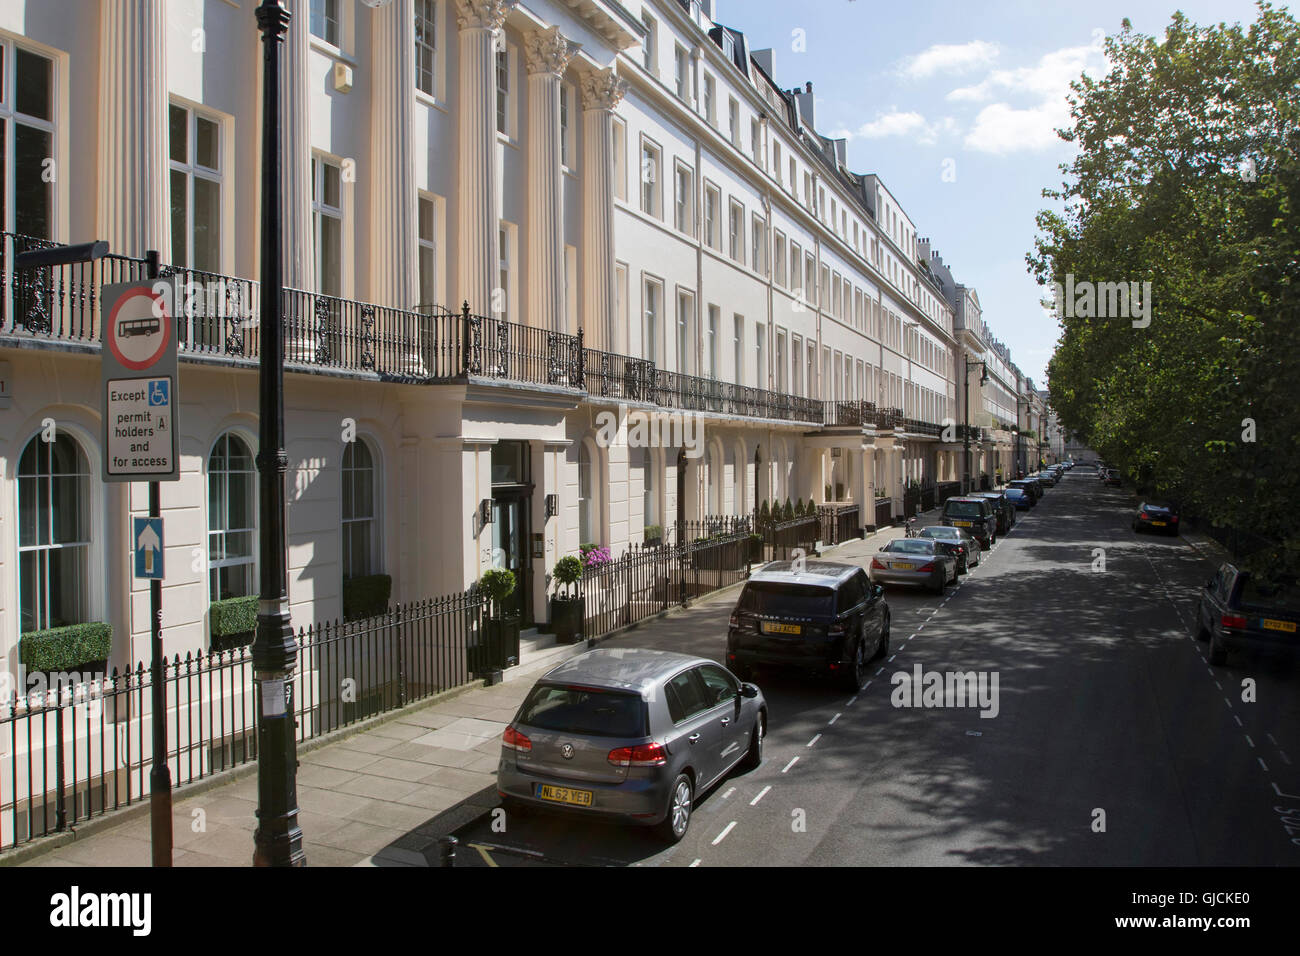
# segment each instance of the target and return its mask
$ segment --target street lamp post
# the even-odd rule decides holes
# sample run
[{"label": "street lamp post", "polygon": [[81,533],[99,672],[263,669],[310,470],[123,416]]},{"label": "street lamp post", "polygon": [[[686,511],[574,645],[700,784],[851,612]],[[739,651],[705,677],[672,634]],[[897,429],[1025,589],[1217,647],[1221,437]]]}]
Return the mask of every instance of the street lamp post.
[{"label": "street lamp post", "polygon": [[981,386],[987,383],[988,379],[987,363],[983,362],[973,363],[968,357],[962,356],[965,363],[964,386],[964,414],[963,431],[964,453],[964,471],[963,494],[970,492],[970,436],[969,413],[969,375],[972,365],[978,365],[983,369],[980,381]]},{"label": "street lamp post", "polygon": [[283,327],[280,309],[282,294],[279,126],[281,46],[291,15],[278,0],[263,0],[255,12],[263,43],[263,101],[261,187],[260,401],[258,466],[261,532],[259,536],[260,596],[252,658],[258,710],[258,827],[254,835],[256,866],[305,866],[305,857],[298,820],[295,725],[292,687],[297,658],[287,601],[285,481],[287,458],[284,447],[283,406]]}]

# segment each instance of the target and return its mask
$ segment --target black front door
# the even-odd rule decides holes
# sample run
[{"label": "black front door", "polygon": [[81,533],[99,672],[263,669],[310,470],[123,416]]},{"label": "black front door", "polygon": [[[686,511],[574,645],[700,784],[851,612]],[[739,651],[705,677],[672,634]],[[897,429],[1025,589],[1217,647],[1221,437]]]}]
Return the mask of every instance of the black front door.
[{"label": "black front door", "polygon": [[494,488],[492,533],[492,567],[510,569],[515,575],[516,587],[503,604],[506,615],[519,615],[521,626],[526,627],[533,623],[531,592],[531,560],[529,552],[531,490]]}]

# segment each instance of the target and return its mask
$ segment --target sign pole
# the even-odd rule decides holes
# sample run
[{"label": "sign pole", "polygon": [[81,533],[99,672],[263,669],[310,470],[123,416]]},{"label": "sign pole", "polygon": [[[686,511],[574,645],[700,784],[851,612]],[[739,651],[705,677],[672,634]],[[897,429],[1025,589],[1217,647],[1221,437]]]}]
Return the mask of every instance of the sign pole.
[{"label": "sign pole", "polygon": [[[152,864],[156,867],[173,867],[172,779],[167,758],[165,663],[162,641],[161,578],[153,577],[150,582],[151,680],[153,716],[153,758],[150,777]],[[149,517],[155,519],[161,518],[160,497],[160,481],[149,481]],[[159,278],[159,252],[150,249],[146,254],[148,279]]]}]

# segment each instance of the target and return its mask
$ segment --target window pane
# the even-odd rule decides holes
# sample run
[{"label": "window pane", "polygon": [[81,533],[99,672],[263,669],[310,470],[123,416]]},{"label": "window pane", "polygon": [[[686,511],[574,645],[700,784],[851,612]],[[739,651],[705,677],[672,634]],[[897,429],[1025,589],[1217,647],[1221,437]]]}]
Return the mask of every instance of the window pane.
[{"label": "window pane", "polygon": [[51,238],[51,222],[52,182],[43,181],[46,159],[52,156],[51,133],[18,123],[15,132],[14,190],[15,194],[15,228],[18,233],[41,238]]},{"label": "window pane", "polygon": [[195,175],[194,182],[193,242],[194,252],[193,268],[209,272],[218,272],[220,265],[220,231],[221,207],[219,183]]},{"label": "window pane", "polygon": [[52,110],[52,61],[44,56],[19,48],[16,57],[17,78],[16,85],[16,108],[19,112],[48,121],[53,119]]},{"label": "window pane", "polygon": [[85,511],[88,504],[88,479],[80,476],[65,476],[52,478],[53,513],[52,518],[54,543],[77,543],[87,541],[89,534],[87,517]]},{"label": "window pane", "polygon": [[324,162],[323,178],[324,182],[323,199],[323,204],[336,208],[341,207],[340,188],[340,168],[332,163]]},{"label": "window pane", "polygon": [[188,130],[188,110],[173,104],[169,108],[169,155],[171,160],[180,163],[189,163],[187,142]]},{"label": "window pane", "polygon": [[170,174],[172,261],[179,264],[188,264],[188,249],[186,215],[187,199],[187,177],[183,172],[173,171]]},{"label": "window pane", "polygon": [[433,305],[436,301],[434,250],[427,246],[422,246],[419,251],[419,276],[420,290],[419,305]]},{"label": "window pane", "polygon": [[40,597],[42,591],[39,568],[43,552],[28,551],[20,553],[19,560],[20,607],[20,633],[40,629],[39,621],[42,614]]},{"label": "window pane", "polygon": [[85,622],[87,612],[87,599],[88,547],[61,547],[51,553],[49,564],[49,620],[45,626],[56,627]]},{"label": "window pane", "polygon": [[321,247],[319,258],[318,286],[323,294],[333,296],[341,295],[341,223],[337,218],[321,215],[320,228]]},{"label": "window pane", "polygon": [[434,241],[434,204],[430,199],[420,198],[418,208],[418,235],[421,240]]},{"label": "window pane", "polygon": [[194,162],[199,165],[215,170],[219,168],[219,128],[217,123],[204,117],[196,117],[196,148]]}]

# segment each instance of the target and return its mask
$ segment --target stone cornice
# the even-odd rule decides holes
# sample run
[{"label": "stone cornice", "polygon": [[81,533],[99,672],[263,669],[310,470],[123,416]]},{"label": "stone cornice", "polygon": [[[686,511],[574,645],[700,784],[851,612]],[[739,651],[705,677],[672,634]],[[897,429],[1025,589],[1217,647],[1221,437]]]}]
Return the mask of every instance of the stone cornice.
[{"label": "stone cornice", "polygon": [[583,107],[586,110],[612,110],[622,101],[628,90],[628,83],[616,74],[612,68],[590,71],[583,74],[580,83]]},{"label": "stone cornice", "polygon": [[524,39],[524,49],[528,74],[549,73],[557,76],[562,76],[570,61],[580,48],[579,44],[564,37],[556,26],[546,28],[529,32]]},{"label": "stone cornice", "polygon": [[517,0],[456,0],[457,25],[460,30],[481,29],[495,31],[501,28],[508,14],[517,5]]}]

